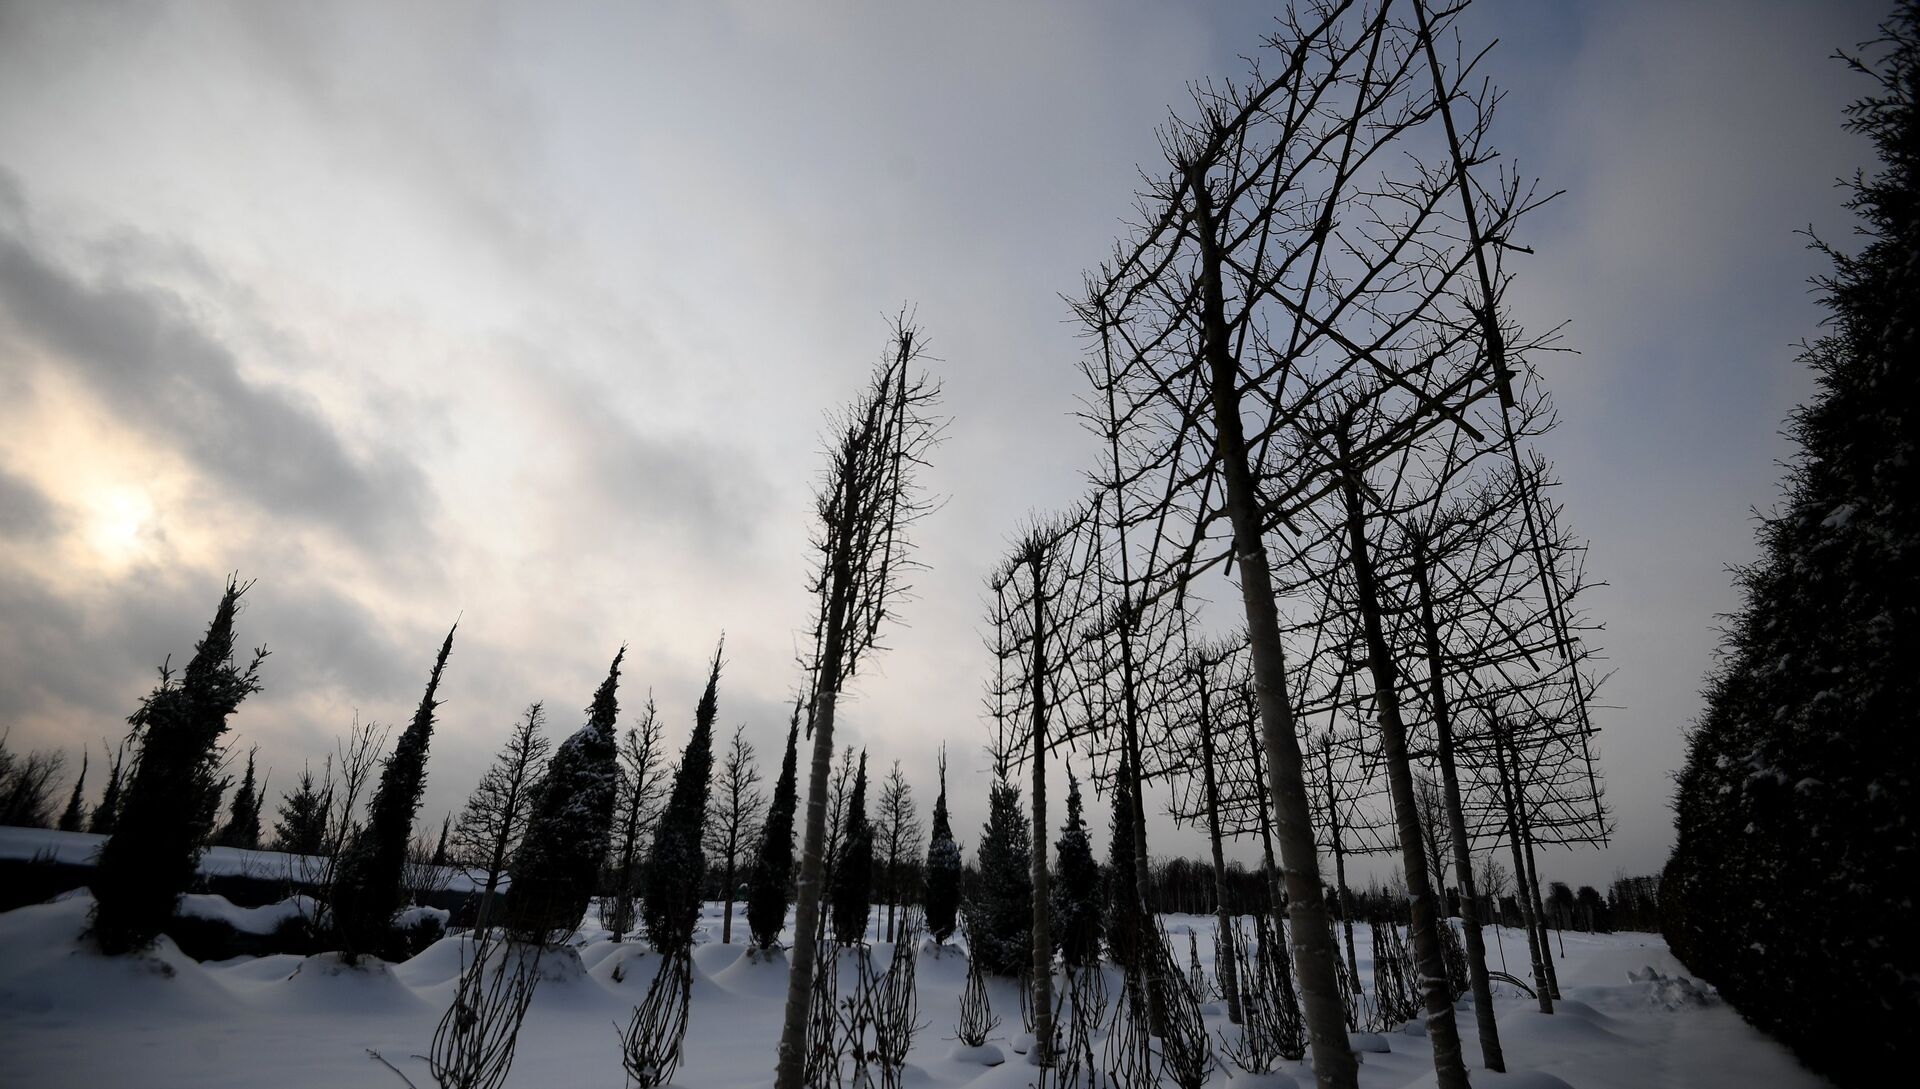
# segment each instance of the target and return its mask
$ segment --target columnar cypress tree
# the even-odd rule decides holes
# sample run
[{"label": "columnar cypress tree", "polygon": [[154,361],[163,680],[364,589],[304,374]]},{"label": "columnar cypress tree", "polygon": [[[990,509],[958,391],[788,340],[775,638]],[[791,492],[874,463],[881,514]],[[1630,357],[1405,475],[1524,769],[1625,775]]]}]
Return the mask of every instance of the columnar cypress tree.
[{"label": "columnar cypress tree", "polygon": [[[1920,28],[1920,3],[1906,0],[1882,29],[1878,57],[1852,61],[1876,86],[1850,109],[1850,128],[1871,138],[1881,161],[1878,173],[1855,176],[1850,204],[1868,241],[1857,257],[1826,249],[1835,271],[1820,282],[1831,329],[1802,356],[1817,374],[1818,392],[1792,419],[1788,431],[1801,449],[1789,468],[1779,513],[1761,520],[1759,561],[1739,573],[1745,601],[1734,619],[1678,784],[1676,844],[1661,891],[1663,926],[1675,952],[1759,1026],[1793,1046],[1807,1063],[1843,1084],[1867,1085],[1894,1063],[1903,1017],[1920,1006],[1920,938],[1912,924],[1911,887],[1920,834],[1913,798],[1920,772],[1920,669],[1920,413]],[[1820,994],[1819,1003],[1796,1001],[1798,994]]]},{"label": "columnar cypress tree", "polygon": [[722,665],[723,639],[713,654],[708,682],[696,709],[696,723],[675,774],[672,789],[654,837],[645,886],[642,915],[650,943],[661,953],[675,953],[691,947],[705,874],[702,832],[706,815],[712,765],[711,732],[717,712],[717,687]]},{"label": "columnar cypress tree", "polygon": [[797,758],[798,722],[797,715],[791,723],[782,765],[758,848],[746,906],[748,923],[753,942],[762,949],[771,949],[777,942],[788,909],[794,856],[793,845],[794,818],[797,805]]},{"label": "columnar cypress tree", "polygon": [[923,904],[928,931],[937,943],[945,943],[957,928],[963,868],[960,850],[952,835],[947,804],[945,772],[946,764],[943,750],[939,763],[940,788],[933,812],[932,833],[926,864],[926,884]]},{"label": "columnar cypress tree", "polygon": [[1109,863],[1107,871],[1107,916],[1104,928],[1110,958],[1117,964],[1127,968],[1130,982],[1135,979],[1134,970],[1141,940],[1140,895],[1134,851],[1133,816],[1128,766],[1124,758],[1113,778]]},{"label": "columnar cypress tree", "polygon": [[864,941],[870,909],[873,854],[873,833],[866,809],[866,751],[862,749],[846,818],[846,824],[831,878],[830,896],[833,927],[836,940],[844,944]]},{"label": "columnar cypress tree", "polygon": [[164,666],[160,684],[128,721],[143,738],[141,759],[126,790],[115,834],[103,846],[93,880],[95,898],[92,931],[102,950],[114,955],[147,946],[167,922],[192,876],[218,800],[215,777],[218,740],[227,728],[227,719],[247,696],[259,690],[258,670],[266,652],[259,649],[245,670],[234,664],[234,621],[240,598],[250,586],[230,578],[211,624],[178,681]]},{"label": "columnar cypress tree", "polygon": [[1050,897],[1055,947],[1069,966],[1080,967],[1096,963],[1099,957],[1104,906],[1101,871],[1094,858],[1082,810],[1082,801],[1077,779],[1069,772],[1069,789],[1066,806],[1066,815],[1056,847],[1057,861]]},{"label": "columnar cypress tree", "polygon": [[401,906],[402,883],[413,824],[424,788],[425,768],[437,705],[436,695],[457,625],[446,634],[416,713],[386,761],[365,823],[341,859],[329,900],[333,927],[347,954],[387,952],[391,942],[391,920]]},{"label": "columnar cypress tree", "polygon": [[71,792],[70,797],[57,826],[59,831],[80,831],[83,825],[85,814],[83,794],[89,755],[83,750],[83,760],[82,767]]},{"label": "columnar cypress tree", "polygon": [[609,843],[618,774],[616,751],[619,670],[626,649],[622,646],[589,706],[587,723],[559,746],[548,766],[509,873],[510,880],[505,916],[508,927],[523,941],[545,941],[558,932],[577,928],[592,896]]},{"label": "columnar cypress tree", "polygon": [[257,751],[256,747],[249,750],[247,766],[241,785],[236,791],[230,807],[229,819],[216,838],[215,845],[251,850],[258,848],[260,828],[260,797],[255,775],[255,764]]},{"label": "columnar cypress tree", "polygon": [[1016,977],[1032,963],[1032,936],[1031,833],[1021,814],[1019,791],[1010,783],[1001,779],[991,788],[989,815],[978,850],[979,886],[967,905],[968,940],[973,958],[989,973]]},{"label": "columnar cypress tree", "polygon": [[114,830],[119,809],[124,779],[123,767],[127,744],[124,740],[115,751],[109,773],[109,779],[104,791],[102,800],[92,813],[87,831],[97,834],[111,834]]}]

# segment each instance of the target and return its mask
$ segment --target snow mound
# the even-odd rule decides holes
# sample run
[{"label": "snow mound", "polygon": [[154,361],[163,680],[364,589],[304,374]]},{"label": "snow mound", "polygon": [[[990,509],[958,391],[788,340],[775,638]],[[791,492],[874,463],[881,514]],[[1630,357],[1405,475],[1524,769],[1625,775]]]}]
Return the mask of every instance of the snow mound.
[{"label": "snow mound", "polygon": [[1670,1011],[1708,1006],[1718,1002],[1717,991],[1710,986],[1700,984],[1685,976],[1668,976],[1649,966],[1639,970],[1628,972],[1629,982],[1646,984],[1646,995],[1648,1003]]},{"label": "snow mound", "polygon": [[393,925],[399,928],[408,929],[416,928],[429,918],[436,920],[444,932],[452,915],[448,910],[431,907],[415,905],[400,912],[393,920]]},{"label": "snow mound", "polygon": [[181,896],[176,915],[222,922],[238,932],[256,935],[272,935],[286,920],[314,916],[319,906],[310,896],[298,895],[274,904],[249,908],[236,906],[224,897],[216,894],[190,894]]},{"label": "snow mound", "polygon": [[1390,1053],[1392,1049],[1386,1037],[1380,1034],[1371,1032],[1353,1032],[1349,1034],[1350,1047],[1356,1052],[1373,1053]]},{"label": "snow mound", "polygon": [[103,1016],[199,1020],[229,1017],[238,1007],[237,1001],[197,962],[187,956],[164,934],[144,953],[110,958],[101,954],[84,935],[94,900],[88,894],[0,913],[0,1013],[67,1024]]},{"label": "snow mound", "polygon": [[388,963],[376,957],[364,956],[350,965],[339,952],[328,952],[302,958],[291,974],[271,991],[273,999],[287,1008],[309,1013],[330,1014],[405,1013],[415,1010],[424,1003],[394,972]]}]

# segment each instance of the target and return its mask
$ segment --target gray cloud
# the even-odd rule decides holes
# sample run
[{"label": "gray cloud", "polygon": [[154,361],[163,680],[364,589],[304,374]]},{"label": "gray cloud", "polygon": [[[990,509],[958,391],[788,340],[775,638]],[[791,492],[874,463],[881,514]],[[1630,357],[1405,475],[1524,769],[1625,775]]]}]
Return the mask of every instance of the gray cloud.
[{"label": "gray cloud", "polygon": [[128,426],[171,444],[208,475],[265,511],[331,527],[346,539],[371,547],[393,545],[418,531],[431,494],[419,469],[392,449],[357,457],[314,406],[292,392],[266,386],[243,375],[233,351],[214,333],[198,323],[180,300],[159,287],[112,279],[89,284],[38,249],[27,230],[0,232],[0,307],[18,335],[54,355]]},{"label": "gray cloud", "polygon": [[54,505],[44,493],[30,481],[17,476],[0,465],[0,536],[26,541],[44,538],[56,528],[57,516]]}]

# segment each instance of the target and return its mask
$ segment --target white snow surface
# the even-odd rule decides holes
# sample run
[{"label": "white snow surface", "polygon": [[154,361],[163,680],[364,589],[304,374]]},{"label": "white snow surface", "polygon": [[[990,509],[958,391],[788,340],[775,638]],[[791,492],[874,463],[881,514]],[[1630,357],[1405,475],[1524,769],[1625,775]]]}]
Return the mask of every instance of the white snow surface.
[{"label": "white snow surface", "polygon": [[[257,957],[202,964],[185,957],[165,937],[145,956],[108,958],[93,952],[81,936],[92,901],[83,893],[0,915],[0,1081],[21,1086],[343,1089],[361,1086],[395,1089],[401,1082],[366,1053],[375,1049],[423,1089],[434,1084],[422,1059],[460,970],[464,938],[450,936],[404,963],[345,966],[335,954]],[[1564,997],[1551,1018],[1510,988],[1498,988],[1495,1001],[1510,1073],[1498,1076],[1481,1069],[1471,1007],[1458,1010],[1472,1079],[1480,1089],[1732,1089],[1760,1085],[1785,1089],[1826,1085],[1718,1000],[1674,1002],[1684,971],[1656,935],[1567,933],[1556,963]],[[571,948],[547,958],[507,1085],[569,1089],[622,1084],[615,1031],[644,993],[658,958],[642,944],[609,942],[604,931],[587,928]],[[741,907],[735,907],[735,945],[718,943],[720,905],[703,909],[685,1060],[673,1083],[683,1089],[756,1089],[770,1084],[786,982],[786,958],[747,955]],[[916,951],[923,1029],[911,1055],[907,1084],[916,1089],[993,1089],[1031,1085],[1039,1071],[1019,1060],[989,1066],[952,1039],[966,963],[960,950],[922,946]],[[1362,1089],[1432,1086],[1431,1045],[1422,1034],[1383,1034],[1391,1051],[1363,1055]],[[989,1046],[1006,1053],[1022,1031],[1012,981],[991,980],[992,1010],[1003,1019]],[[1254,1079],[1223,1065],[1209,1080],[1210,1089],[1314,1084],[1309,1066],[1287,1063],[1275,1078]],[[1524,975],[1527,956],[1523,934],[1488,930],[1490,964]],[[1190,928],[1200,931],[1203,964],[1211,951],[1212,918],[1172,915],[1164,919],[1178,948]],[[210,898],[194,898],[195,910],[230,919]],[[1363,975],[1371,971],[1365,931],[1357,934]],[[876,940],[874,962],[885,965],[895,948]],[[1206,1017],[1216,1033],[1236,1032],[1219,1014]],[[231,910],[251,922],[276,908]]]}]

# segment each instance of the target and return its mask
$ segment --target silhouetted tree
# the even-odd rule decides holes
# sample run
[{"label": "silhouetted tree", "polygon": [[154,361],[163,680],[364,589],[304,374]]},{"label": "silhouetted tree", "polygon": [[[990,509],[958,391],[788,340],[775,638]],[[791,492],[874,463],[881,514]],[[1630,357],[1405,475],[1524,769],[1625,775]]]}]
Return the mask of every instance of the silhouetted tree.
[{"label": "silhouetted tree", "polygon": [[250,748],[245,772],[241,784],[236,790],[230,806],[229,819],[216,838],[215,845],[249,850],[258,849],[260,834],[261,786],[256,782],[256,761],[257,747]]},{"label": "silhouetted tree", "polygon": [[724,901],[722,943],[730,944],[738,865],[747,844],[754,839],[765,798],[757,786],[761,778],[755,763],[755,749],[745,738],[743,725],[736,728],[713,790],[707,827],[706,848],[717,859],[721,873],[722,896]]},{"label": "silhouetted tree", "polygon": [[210,626],[178,681],[163,664],[160,683],[128,720],[142,739],[141,759],[126,791],[115,834],[103,846],[92,884],[96,900],[91,930],[103,951],[116,955],[147,946],[169,920],[180,895],[191,880],[218,801],[215,776],[219,740],[232,713],[247,696],[259,690],[258,670],[267,653],[259,649],[244,670],[234,663],[234,621],[242,594],[251,586],[230,578]]},{"label": "silhouetted tree", "polygon": [[957,929],[963,867],[960,849],[952,835],[947,803],[945,750],[939,757],[939,791],[932,816],[932,832],[926,863],[924,900],[923,905],[928,932],[937,943],[945,943]]},{"label": "silhouetted tree", "polygon": [[639,887],[643,840],[653,832],[665,794],[664,721],[658,714],[651,691],[637,725],[628,729],[619,750],[620,790],[616,805],[617,845],[611,867],[613,906],[606,923],[616,943],[634,928]]},{"label": "silhouetted tree", "polygon": [[764,950],[773,947],[784,924],[790,897],[793,862],[793,825],[797,801],[797,748],[799,728],[797,714],[790,726],[781,768],[766,820],[762,827],[746,909],[749,927],[754,943]]},{"label": "silhouetted tree", "polygon": [[706,862],[702,847],[702,830],[706,817],[713,762],[711,737],[717,710],[717,688],[722,666],[723,639],[713,654],[707,684],[696,709],[696,724],[677,767],[670,795],[656,831],[646,875],[642,914],[650,944],[664,954],[675,954],[690,947],[699,913]]},{"label": "silhouetted tree", "polygon": [[618,772],[616,750],[619,669],[626,649],[622,646],[587,710],[588,722],[558,747],[545,773],[509,874],[511,883],[506,912],[507,925],[523,940],[545,943],[557,932],[576,929],[592,896],[609,843]]},{"label": "silhouetted tree", "polygon": [[482,896],[477,917],[483,927],[491,920],[499,885],[525,834],[539,790],[552,742],[540,735],[545,723],[543,704],[536,702],[529,706],[467,800],[451,837],[451,854],[481,888]]},{"label": "silhouetted tree", "polygon": [[436,697],[457,625],[443,640],[415,714],[386,761],[370,806],[367,824],[355,835],[338,868],[329,901],[334,929],[348,954],[387,952],[390,943],[391,921],[401,905],[402,881],[416,816],[425,784],[425,768],[438,703]]},{"label": "silhouetted tree", "polygon": [[96,834],[111,834],[114,829],[119,809],[125,775],[124,764],[128,742],[123,740],[114,750],[107,783],[101,801],[94,809],[87,830]]},{"label": "silhouetted tree", "polygon": [[842,944],[865,942],[871,901],[871,881],[873,861],[873,830],[866,811],[866,752],[862,749],[848,803],[844,828],[832,875],[830,893],[833,929],[836,941]]},{"label": "silhouetted tree", "polygon": [[85,806],[83,794],[88,764],[88,754],[83,749],[83,762],[79,774],[71,791],[68,803],[63,812],[57,826],[60,831],[76,832],[81,830],[85,817]]},{"label": "silhouetted tree", "polygon": [[309,766],[303,765],[303,770],[294,790],[283,796],[274,830],[274,847],[279,851],[301,855],[316,855],[324,849],[328,823],[328,812],[331,804],[330,791],[317,784]]},{"label": "silhouetted tree", "polygon": [[1069,771],[1069,787],[1066,805],[1066,814],[1056,846],[1057,860],[1051,898],[1055,945],[1067,965],[1081,967],[1097,964],[1100,953],[1104,907],[1101,871],[1094,858],[1082,810],[1082,801],[1078,780]]},{"label": "silhouetted tree", "polygon": [[874,838],[876,860],[883,864],[883,890],[888,909],[886,940],[895,941],[897,908],[903,894],[902,867],[912,865],[904,856],[919,839],[920,826],[911,790],[896,759],[884,781],[877,805],[877,817]]},{"label": "silhouetted tree", "polygon": [[989,815],[977,853],[979,874],[977,888],[966,903],[967,935],[972,957],[989,973],[1015,977],[1031,965],[1032,890],[1030,854],[1032,849],[1030,829],[1022,818],[1019,791],[1003,779],[991,787]]}]

